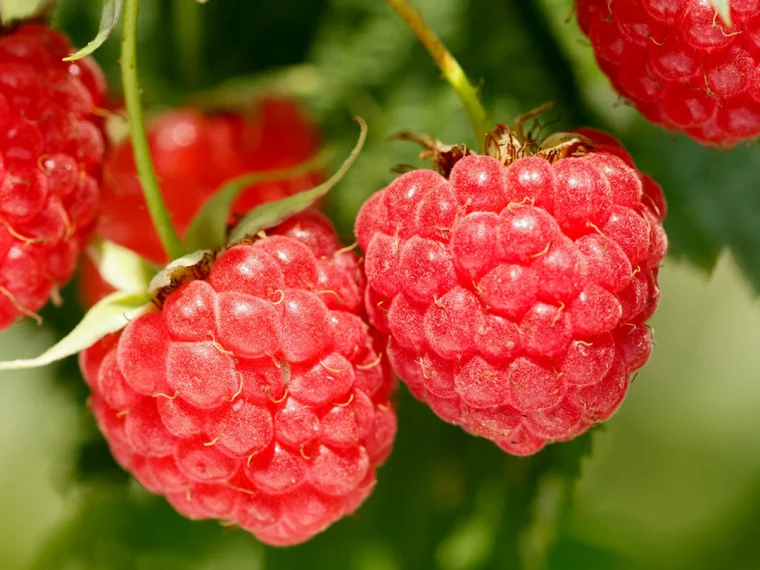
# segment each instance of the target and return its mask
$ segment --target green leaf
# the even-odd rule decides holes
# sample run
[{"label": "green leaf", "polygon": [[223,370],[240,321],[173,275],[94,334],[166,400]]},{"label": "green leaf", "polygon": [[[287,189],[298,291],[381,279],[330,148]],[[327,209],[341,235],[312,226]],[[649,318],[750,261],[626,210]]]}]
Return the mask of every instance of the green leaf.
[{"label": "green leaf", "polygon": [[66,336],[51,348],[36,358],[10,361],[0,362],[0,371],[34,368],[41,367],[75,354],[87,348],[108,334],[119,331],[127,325],[130,321],[147,312],[152,308],[151,299],[146,293],[122,292],[116,292],[104,298],[90,309],[79,324]]},{"label": "green leaf", "polygon": [[53,10],[57,0],[0,0],[0,18],[3,24],[7,24],[13,21],[31,19],[45,14]]},{"label": "green leaf", "polygon": [[123,4],[123,0],[104,0],[99,27],[99,31],[95,38],[89,42],[86,46],[75,53],[65,58],[64,61],[73,61],[82,58],[91,54],[104,43],[117,25]]},{"label": "green leaf", "polygon": [[562,517],[569,509],[576,483],[581,473],[582,462],[592,454],[592,431],[569,442],[552,445],[536,458],[536,462],[539,466],[533,474],[531,486],[534,492],[531,518],[522,531],[519,541],[520,559],[525,570],[544,570],[548,568],[548,560],[557,540],[559,523]]},{"label": "green leaf", "polygon": [[148,289],[151,279],[159,269],[136,253],[132,251],[107,240],[97,239],[88,247],[87,252],[104,281],[119,291],[144,292]]},{"label": "green leaf", "polygon": [[212,255],[212,252],[208,250],[199,250],[186,255],[171,262],[154,276],[150,282],[147,293],[152,294],[163,288],[183,279],[187,275],[192,275],[194,268],[203,261],[206,256]]},{"label": "green leaf", "polygon": [[730,151],[718,151],[704,147],[680,135],[675,141],[671,135],[656,127],[642,121],[622,139],[635,158],[637,166],[660,183],[667,199],[668,211],[665,223],[671,254],[688,260],[701,268],[711,270],[722,250],[728,249],[754,286],[756,291],[760,291],[760,238],[757,221],[760,214],[760,195],[757,191],[757,173],[760,166],[760,155],[757,148],[738,147]]},{"label": "green leaf", "polygon": [[250,537],[241,553],[240,541],[248,535],[232,532],[213,521],[192,521],[176,513],[164,498],[151,495],[134,485],[112,484],[93,484],[79,487],[76,499],[62,515],[59,523],[35,549],[34,557],[26,567],[35,570],[71,569],[90,570],[131,570],[198,569],[219,550],[226,548],[246,557],[248,570],[262,567],[255,563],[263,547]]},{"label": "green leaf", "polygon": [[195,93],[189,95],[188,103],[207,109],[223,109],[236,108],[248,106],[262,96],[274,93],[282,94],[295,98],[301,98],[311,96],[320,93],[325,89],[324,78],[312,64],[297,64],[249,76],[235,77],[227,79],[212,88]]},{"label": "green leaf", "polygon": [[310,207],[315,201],[324,196],[339,182],[350,168],[361,151],[367,136],[367,125],[361,117],[355,117],[361,128],[360,136],[351,153],[332,177],[322,184],[314,188],[275,202],[264,204],[249,212],[236,226],[231,233],[227,243],[233,244],[242,240],[247,236],[253,235],[263,229],[274,226],[289,217]]},{"label": "green leaf", "polygon": [[309,159],[291,168],[244,174],[227,182],[208,199],[193,219],[185,236],[184,242],[187,249],[191,251],[216,248],[224,245],[226,238],[227,226],[232,205],[237,196],[246,188],[256,184],[278,181],[305,175],[327,165],[333,154],[332,150],[326,149]]},{"label": "green leaf", "polygon": [[727,26],[731,28],[730,4],[730,0],[710,0],[713,5],[715,9],[724,21]]}]

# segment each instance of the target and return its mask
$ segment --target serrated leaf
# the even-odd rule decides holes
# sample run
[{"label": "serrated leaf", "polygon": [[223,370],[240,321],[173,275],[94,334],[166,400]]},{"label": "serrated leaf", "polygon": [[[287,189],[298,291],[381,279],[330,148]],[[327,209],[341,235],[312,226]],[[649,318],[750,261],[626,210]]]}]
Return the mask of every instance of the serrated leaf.
[{"label": "serrated leaf", "polygon": [[159,269],[136,253],[107,240],[96,239],[87,249],[87,253],[95,265],[104,281],[119,291],[144,292],[148,289],[151,279]]},{"label": "serrated leaf", "polygon": [[730,5],[730,0],[710,0],[715,9],[729,28],[731,26]]},{"label": "serrated leaf", "polygon": [[355,117],[361,128],[359,138],[352,151],[337,171],[324,183],[314,188],[275,202],[264,204],[252,210],[239,222],[230,234],[228,243],[233,244],[242,240],[247,236],[253,235],[263,229],[274,226],[291,216],[308,208],[317,200],[327,194],[343,177],[353,164],[363,147],[367,134],[367,125],[361,117]]},{"label": "serrated leaf", "polygon": [[17,20],[24,20],[33,18],[41,15],[55,7],[56,0],[0,0],[0,19],[4,25]]},{"label": "serrated leaf", "polygon": [[208,250],[199,250],[172,261],[152,278],[148,287],[148,293],[152,294],[165,287],[167,287],[181,279],[186,274],[192,272],[192,268],[200,263],[206,256],[212,253]]},{"label": "serrated leaf", "polygon": [[333,154],[332,149],[325,149],[308,160],[290,168],[244,174],[223,184],[205,203],[193,219],[186,234],[184,241],[186,248],[191,251],[216,248],[224,245],[230,212],[233,202],[244,189],[255,184],[280,181],[305,175],[327,165]]},{"label": "serrated leaf", "polygon": [[55,345],[41,355],[35,358],[0,362],[0,371],[34,368],[41,367],[75,354],[87,348],[108,334],[121,330],[132,320],[149,311],[152,307],[150,296],[145,293],[123,292],[117,292],[109,295],[93,306],[75,328]]},{"label": "serrated leaf", "polygon": [[117,24],[122,10],[123,0],[104,0],[98,34],[84,47],[75,53],[65,58],[64,61],[73,61],[82,58],[91,54],[97,49],[106,41]]}]

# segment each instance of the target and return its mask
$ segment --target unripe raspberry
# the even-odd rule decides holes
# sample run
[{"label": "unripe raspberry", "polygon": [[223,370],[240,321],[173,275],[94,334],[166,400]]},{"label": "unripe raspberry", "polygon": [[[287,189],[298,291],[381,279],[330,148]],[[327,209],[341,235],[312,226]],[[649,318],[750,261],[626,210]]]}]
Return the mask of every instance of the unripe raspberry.
[{"label": "unripe raspberry", "polygon": [[447,178],[431,170],[416,170],[402,175],[367,201],[356,220],[356,236],[366,255],[365,266],[368,285],[365,300],[371,323],[390,338],[388,354],[391,365],[413,394],[444,420],[492,441],[511,454],[526,455],[539,451],[547,442],[569,440],[610,417],[623,400],[631,376],[646,363],[654,343],[646,323],[660,300],[656,276],[668,244],[661,224],[666,210],[659,186],[639,172],[616,140],[589,129],[582,134],[600,143],[587,147],[587,140],[575,149],[539,149],[534,156],[523,157],[524,150],[506,160],[472,155],[457,160]]},{"label": "unripe raspberry", "polygon": [[760,136],[760,13],[760,4],[754,0],[731,1],[731,27],[725,24],[709,0],[688,0],[665,2],[658,0],[577,0],[578,21],[584,33],[588,35],[601,68],[621,95],[632,102],[648,119],[669,129],[683,132],[704,144],[730,147],[742,140]]},{"label": "unripe raspberry", "polygon": [[80,366],[92,392],[92,409],[117,461],[149,490],[164,495],[180,513],[194,519],[224,519],[249,531],[268,544],[283,545],[301,543],[360,506],[373,489],[376,468],[389,456],[396,430],[396,415],[389,402],[394,385],[378,343],[362,318],[363,283],[356,255],[341,249],[331,224],[323,216],[310,212],[288,220],[264,238],[226,250],[213,263],[206,278],[185,283],[168,295],[160,309],[134,320],[121,333],[107,337],[80,355]]},{"label": "unripe raspberry", "polygon": [[52,292],[70,280],[78,257],[94,226],[99,204],[99,185],[104,149],[104,139],[99,126],[101,122],[93,113],[105,96],[105,79],[94,61],[86,58],[72,63],[61,60],[73,51],[65,36],[41,24],[22,24],[9,34],[0,37],[0,331],[18,318],[33,314],[45,305]]},{"label": "unripe raspberry", "polygon": [[[149,145],[163,195],[175,228],[183,236],[195,214],[223,183],[244,173],[289,168],[307,160],[318,150],[319,142],[316,129],[294,102],[277,99],[262,99],[250,116],[233,113],[206,115],[192,108],[171,111],[158,116],[148,127]],[[116,147],[106,160],[101,219],[97,231],[99,235],[158,263],[168,263],[144,202],[130,142],[126,141]],[[313,187],[321,181],[321,172],[278,181],[255,185],[244,189],[233,205],[231,221],[255,207]],[[85,304],[92,305],[111,290],[99,277],[92,263],[85,261],[80,279],[81,295]]]}]

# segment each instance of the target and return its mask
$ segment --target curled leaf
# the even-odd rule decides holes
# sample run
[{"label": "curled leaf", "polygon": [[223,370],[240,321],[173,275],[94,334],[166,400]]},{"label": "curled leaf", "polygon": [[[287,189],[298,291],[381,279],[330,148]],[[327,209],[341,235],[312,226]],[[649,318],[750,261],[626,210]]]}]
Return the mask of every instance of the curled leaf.
[{"label": "curled leaf", "polygon": [[[117,25],[123,4],[123,0],[104,0],[98,34],[86,46],[75,53],[65,58],[64,61],[73,61],[82,58],[91,54],[103,44]],[[23,2],[29,0],[19,0]]]},{"label": "curled leaf", "polygon": [[187,249],[191,251],[203,249],[211,249],[225,245],[225,241],[230,210],[234,201],[242,190],[250,186],[256,184],[279,181],[302,176],[326,166],[333,154],[332,149],[325,149],[308,160],[290,168],[244,174],[225,183],[207,200],[193,219],[186,234],[184,242]]},{"label": "curled leaf", "polygon": [[241,219],[230,234],[227,244],[233,244],[241,241],[248,236],[253,235],[264,229],[275,226],[287,218],[308,208],[317,200],[327,194],[343,177],[355,161],[363,146],[367,135],[367,125],[361,117],[355,117],[361,128],[359,138],[353,150],[333,176],[322,184],[314,188],[294,195],[275,202],[264,204],[254,209]]},{"label": "curled leaf", "polygon": [[104,281],[119,291],[145,292],[148,288],[151,278],[159,269],[134,252],[107,240],[96,239],[86,250]]},{"label": "curled leaf", "polygon": [[150,296],[145,293],[123,292],[116,292],[104,298],[91,308],[75,328],[55,345],[36,358],[0,362],[0,371],[35,368],[44,366],[80,352],[107,335],[119,331],[131,321],[145,313],[149,312],[153,307]]}]

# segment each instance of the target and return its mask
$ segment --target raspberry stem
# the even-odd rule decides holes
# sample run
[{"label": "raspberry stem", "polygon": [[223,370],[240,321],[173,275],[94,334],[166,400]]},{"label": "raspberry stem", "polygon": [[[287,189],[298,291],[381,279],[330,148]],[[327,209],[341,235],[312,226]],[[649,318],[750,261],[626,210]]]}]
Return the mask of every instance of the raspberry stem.
[{"label": "raspberry stem", "polygon": [[177,57],[182,79],[187,86],[196,86],[199,80],[201,49],[203,36],[202,11],[203,7],[200,2],[188,2],[184,0],[174,0],[172,5],[174,20],[172,27],[174,38],[175,53]]},{"label": "raspberry stem", "polygon": [[486,112],[479,98],[477,91],[470,82],[460,65],[431,28],[426,23],[419,12],[409,4],[407,0],[387,0],[388,5],[396,11],[415,34],[428,51],[446,79],[459,97],[465,108],[479,144],[483,144],[486,133],[491,130]]},{"label": "raspberry stem", "polygon": [[139,8],[139,0],[125,0],[120,62],[124,94],[138,175],[152,221],[165,251],[170,259],[176,259],[183,256],[186,252],[184,247],[172,224],[171,218],[159,188],[157,176],[152,162],[145,128],[141,98],[141,91],[137,74],[136,33]]}]

